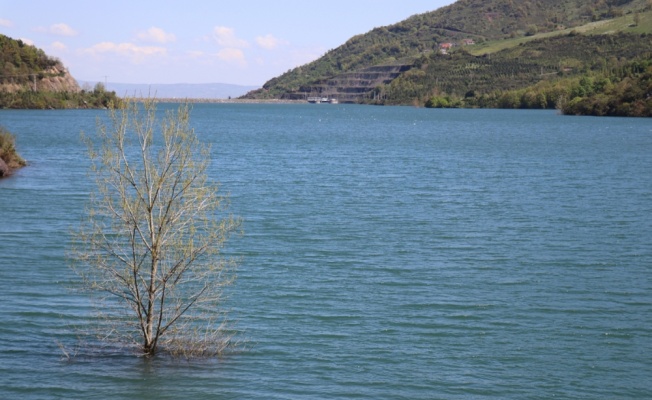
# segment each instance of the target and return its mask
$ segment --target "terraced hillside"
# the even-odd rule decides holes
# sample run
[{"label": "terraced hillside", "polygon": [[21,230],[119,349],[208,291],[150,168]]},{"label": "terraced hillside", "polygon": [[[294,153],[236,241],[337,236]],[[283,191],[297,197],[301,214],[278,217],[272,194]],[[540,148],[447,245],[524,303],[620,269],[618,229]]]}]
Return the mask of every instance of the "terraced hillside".
[{"label": "terraced hillside", "polygon": [[307,97],[315,96],[335,98],[342,102],[357,102],[362,98],[367,98],[370,94],[370,88],[374,88],[379,86],[389,84],[404,72],[413,67],[410,65],[395,64],[397,65],[384,65],[374,66],[355,71],[342,73],[334,77],[300,87],[298,91],[294,93],[288,93],[285,98],[296,100],[304,99]]},{"label": "terraced hillside", "polygon": [[[417,15],[393,25],[374,29],[367,34],[355,36],[338,48],[330,51],[318,60],[296,68],[267,82],[261,89],[248,93],[245,98],[286,98],[299,99],[314,95],[337,96],[344,102],[368,102],[382,104],[406,104],[419,103],[436,93],[444,92],[457,95],[472,90],[467,81],[478,81],[479,75],[473,72],[453,81],[449,77],[452,70],[469,69],[455,63],[461,58],[471,65],[483,65],[483,85],[487,87],[529,85],[550,74],[579,72],[588,67],[584,65],[563,66],[559,62],[552,68],[546,61],[547,56],[533,49],[530,58],[509,53],[497,56],[502,62],[488,62],[480,57],[493,57],[500,51],[527,45],[530,41],[567,37],[563,45],[572,49],[580,44],[582,35],[628,33],[634,38],[652,31],[652,0],[558,0],[536,1],[490,0],[460,0],[451,5],[432,12]],[[508,78],[492,81],[491,76]],[[643,53],[650,49],[644,47],[639,49]],[[594,65],[597,61],[592,59],[588,65]],[[572,44],[576,37],[579,44]],[[452,65],[444,65],[450,59]],[[517,75],[520,79],[508,79]]]}]

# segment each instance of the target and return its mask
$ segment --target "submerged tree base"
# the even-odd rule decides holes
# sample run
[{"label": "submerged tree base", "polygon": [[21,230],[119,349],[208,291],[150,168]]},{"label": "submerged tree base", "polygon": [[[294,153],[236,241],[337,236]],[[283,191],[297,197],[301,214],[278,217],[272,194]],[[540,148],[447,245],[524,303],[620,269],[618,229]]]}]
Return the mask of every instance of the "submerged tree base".
[{"label": "submerged tree base", "polygon": [[142,356],[151,357],[161,352],[186,358],[219,356],[232,342],[232,336],[225,328],[226,320],[222,305],[222,289],[235,279],[235,261],[222,258],[220,254],[227,239],[240,228],[240,220],[227,213],[228,200],[208,178],[207,171],[210,160],[209,147],[200,143],[189,124],[189,105],[182,105],[177,112],[167,112],[160,122],[155,100],[147,99],[143,103],[127,99],[109,110],[110,125],[98,125],[98,136],[86,138],[98,189],[93,192],[87,212],[88,218],[75,233],[72,254],[72,266],[82,279],[83,286],[98,304],[98,332],[104,341],[137,347]]}]

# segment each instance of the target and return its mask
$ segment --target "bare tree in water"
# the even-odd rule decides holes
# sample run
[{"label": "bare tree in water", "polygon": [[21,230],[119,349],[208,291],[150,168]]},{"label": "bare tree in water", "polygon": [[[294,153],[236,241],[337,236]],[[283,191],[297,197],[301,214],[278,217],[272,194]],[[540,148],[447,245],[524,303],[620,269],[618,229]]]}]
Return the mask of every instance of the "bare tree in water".
[{"label": "bare tree in water", "polygon": [[183,105],[175,112],[167,112],[161,121],[157,121],[156,101],[149,99],[141,103],[126,98],[121,105],[109,109],[110,120],[108,126],[98,122],[97,138],[86,138],[98,190],[91,196],[86,218],[74,236],[72,256],[73,268],[83,279],[84,287],[100,297],[103,335],[110,340],[136,345],[141,353],[150,357],[160,351],[187,357],[219,355],[229,344],[231,339],[225,328],[225,314],[221,307],[223,288],[233,282],[235,263],[221,256],[221,251],[229,236],[239,230],[240,220],[227,213],[227,198],[219,194],[216,186],[208,181],[206,172],[210,162],[209,147],[200,143],[189,125],[189,105]]}]

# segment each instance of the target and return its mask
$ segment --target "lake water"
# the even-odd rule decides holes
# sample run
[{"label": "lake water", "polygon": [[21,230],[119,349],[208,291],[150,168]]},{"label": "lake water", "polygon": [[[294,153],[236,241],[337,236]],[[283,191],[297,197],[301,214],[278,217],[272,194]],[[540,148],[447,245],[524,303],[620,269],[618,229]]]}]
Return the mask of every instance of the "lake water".
[{"label": "lake water", "polygon": [[236,284],[230,288],[228,306],[248,348],[217,361],[146,360],[124,354],[81,355],[67,363],[57,343],[75,344],[74,324],[83,324],[94,315],[85,297],[67,290],[73,276],[65,261],[70,229],[78,225],[91,185],[87,173],[88,160],[79,132],[94,133],[95,119],[105,111],[0,111],[0,123],[18,136],[18,147],[31,166],[0,182],[0,399],[100,398],[164,399],[315,399],[352,398],[457,399],[480,398],[648,399],[652,397],[652,122],[648,119],[566,117],[547,111],[449,110],[343,105],[197,105],[193,106],[192,123],[201,139],[212,144],[214,159],[210,173],[231,196],[233,213],[244,217],[245,236],[230,240],[227,253],[243,257]]}]

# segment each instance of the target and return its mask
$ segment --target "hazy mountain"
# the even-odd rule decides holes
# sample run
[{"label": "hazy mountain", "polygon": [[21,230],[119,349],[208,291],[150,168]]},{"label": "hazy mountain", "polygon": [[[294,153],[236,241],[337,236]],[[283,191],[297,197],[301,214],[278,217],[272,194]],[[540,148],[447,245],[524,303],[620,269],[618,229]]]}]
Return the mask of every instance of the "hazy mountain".
[{"label": "hazy mountain", "polygon": [[[150,94],[159,98],[177,98],[182,99],[186,98],[203,99],[220,99],[235,98],[243,95],[249,91],[257,88],[257,86],[249,86],[219,83],[193,84],[187,84],[183,83],[175,84],[132,84],[107,82],[105,86],[107,91],[115,91],[118,96],[147,96]],[[92,89],[97,82],[79,81],[80,86],[87,89]]]}]

